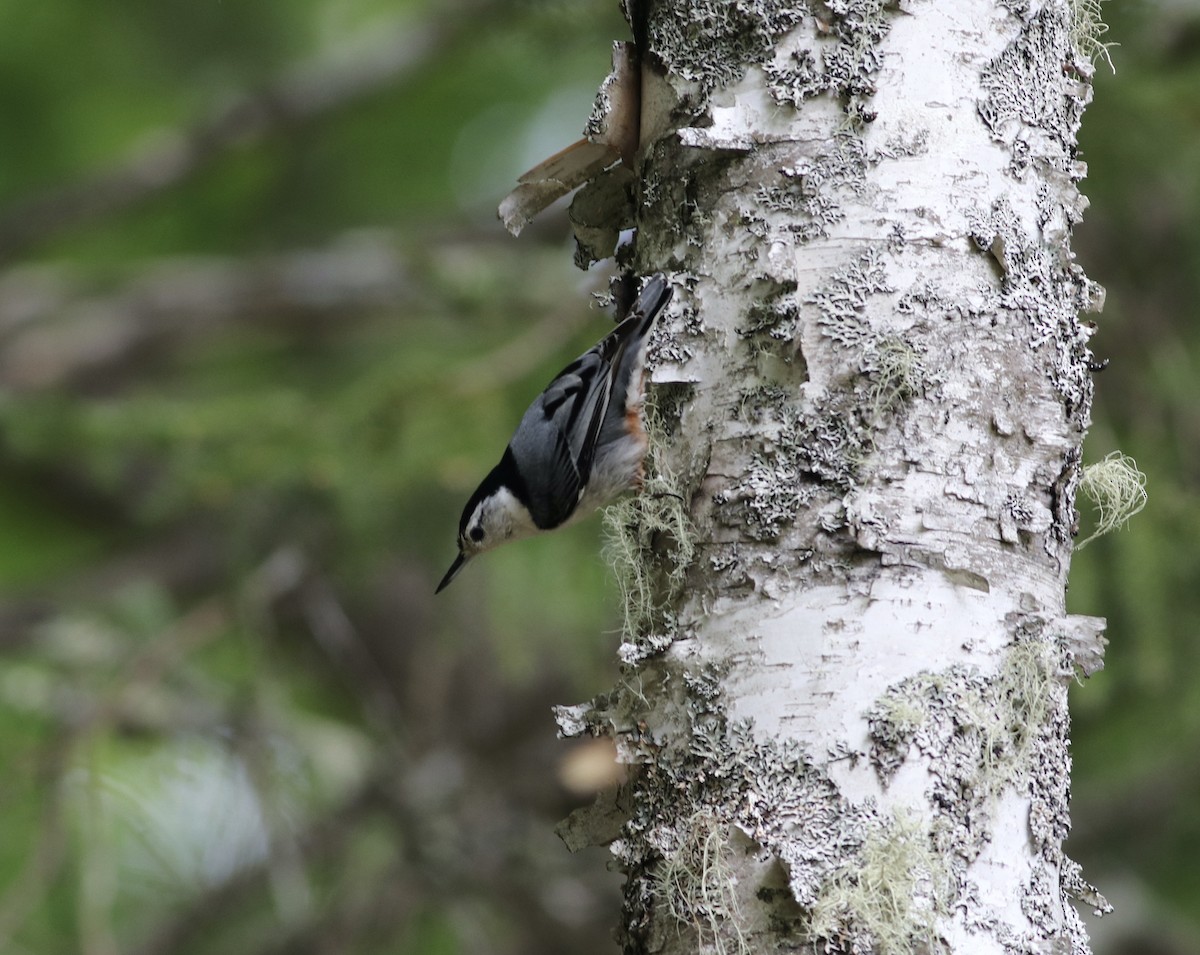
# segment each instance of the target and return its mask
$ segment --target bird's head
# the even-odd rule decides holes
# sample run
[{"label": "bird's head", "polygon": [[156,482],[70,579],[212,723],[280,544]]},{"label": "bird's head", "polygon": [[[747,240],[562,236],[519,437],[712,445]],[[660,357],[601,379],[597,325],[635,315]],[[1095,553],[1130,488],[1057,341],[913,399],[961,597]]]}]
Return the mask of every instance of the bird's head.
[{"label": "bird's head", "polygon": [[530,536],[538,530],[527,507],[523,504],[506,479],[503,461],[483,481],[466,504],[461,516],[457,541],[459,553],[438,586],[436,593],[447,587],[472,557],[512,540]]}]

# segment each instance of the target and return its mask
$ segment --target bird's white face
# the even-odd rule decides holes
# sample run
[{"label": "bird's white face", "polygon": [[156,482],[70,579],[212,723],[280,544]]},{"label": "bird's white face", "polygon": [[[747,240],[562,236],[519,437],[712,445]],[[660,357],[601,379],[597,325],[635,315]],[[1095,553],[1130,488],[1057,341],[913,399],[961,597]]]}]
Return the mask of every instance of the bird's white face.
[{"label": "bird's white face", "polygon": [[538,530],[528,511],[505,486],[501,485],[482,497],[476,496],[476,502],[463,523],[457,540],[459,553],[437,588],[438,593],[452,581],[471,558],[508,541],[532,535]]},{"label": "bird's white face", "polygon": [[466,559],[509,541],[530,536],[538,531],[528,511],[506,487],[500,487],[491,495],[479,502],[463,529],[458,541],[460,551]]}]

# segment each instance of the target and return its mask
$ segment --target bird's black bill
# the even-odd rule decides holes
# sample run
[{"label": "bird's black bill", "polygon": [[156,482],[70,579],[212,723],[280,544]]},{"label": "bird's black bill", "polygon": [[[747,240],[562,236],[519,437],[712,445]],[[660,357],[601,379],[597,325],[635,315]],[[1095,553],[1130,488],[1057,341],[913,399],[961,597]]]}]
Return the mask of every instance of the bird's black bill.
[{"label": "bird's black bill", "polygon": [[443,578],[435,591],[435,594],[439,593],[450,584],[460,571],[467,561],[467,557],[460,552]]}]

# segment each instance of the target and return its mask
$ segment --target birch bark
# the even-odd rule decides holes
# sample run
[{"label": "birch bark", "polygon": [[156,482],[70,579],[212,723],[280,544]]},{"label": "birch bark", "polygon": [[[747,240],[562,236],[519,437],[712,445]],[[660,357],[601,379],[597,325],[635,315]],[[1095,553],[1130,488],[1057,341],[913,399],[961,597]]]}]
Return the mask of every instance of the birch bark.
[{"label": "birch bark", "polygon": [[1100,665],[1102,621],[1064,612],[1082,442],[1091,403],[1089,328],[1077,315],[1100,307],[1103,292],[1074,264],[1068,238],[1084,207],[1074,137],[1090,92],[1091,65],[1078,53],[1078,3],[1061,0],[654,0],[631,16],[642,51],[642,154],[636,180],[637,269],[670,273],[678,290],[652,355],[652,466],[647,492],[608,513],[629,622],[620,685],[594,702],[558,711],[563,732],[612,734],[632,777],[617,798],[567,820],[567,843],[608,842],[626,873],[625,952],[828,952],[1085,953],[1089,946],[1074,904],[1106,907],[1061,849],[1069,827],[1068,682]]}]

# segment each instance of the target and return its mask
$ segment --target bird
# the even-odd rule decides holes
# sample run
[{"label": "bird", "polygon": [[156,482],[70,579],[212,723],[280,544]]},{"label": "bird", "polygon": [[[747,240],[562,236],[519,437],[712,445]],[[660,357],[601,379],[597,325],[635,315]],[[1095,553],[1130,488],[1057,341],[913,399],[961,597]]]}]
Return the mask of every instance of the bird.
[{"label": "bird", "polygon": [[561,371],[527,409],[499,461],[470,497],[462,511],[457,538],[458,554],[434,592],[445,590],[470,559],[497,546],[576,522],[626,491],[640,487],[648,439],[644,428],[643,413],[646,344],[653,324],[670,300],[673,292],[665,276],[659,272],[648,280],[622,321],[612,332]]}]

